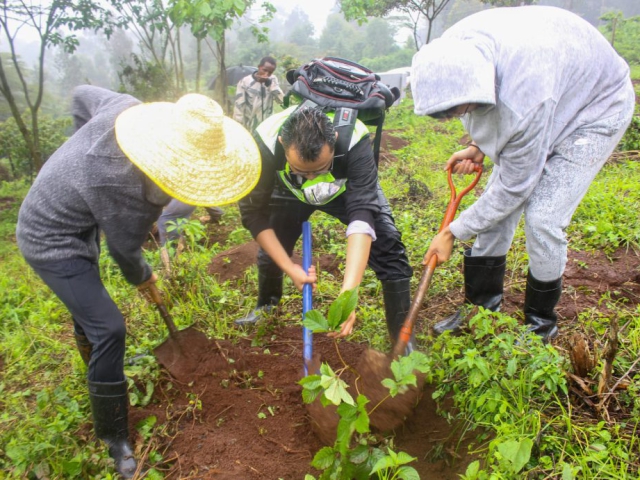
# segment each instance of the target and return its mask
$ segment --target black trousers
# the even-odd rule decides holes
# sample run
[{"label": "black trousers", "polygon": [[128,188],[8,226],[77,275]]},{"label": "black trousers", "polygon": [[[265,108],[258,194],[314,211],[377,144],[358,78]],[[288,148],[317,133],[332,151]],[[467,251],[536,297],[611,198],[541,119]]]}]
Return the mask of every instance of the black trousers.
[{"label": "black trousers", "polygon": [[123,316],[105,288],[100,278],[98,265],[88,260],[80,258],[73,258],[66,260],[48,263],[40,263],[28,262],[47,285],[61,300],[72,315],[75,331],[86,336],[93,347],[88,369],[88,379],[93,382],[120,382],[125,380],[123,366],[124,361],[126,328]]},{"label": "black trousers", "polygon": [[[382,208],[376,218],[374,227],[377,237],[376,241],[372,242],[368,263],[380,281],[395,280],[410,278],[413,272],[408,260],[400,232],[396,228],[389,203],[378,185],[378,200]],[[302,224],[309,219],[313,212],[317,210],[323,211],[347,225],[348,221],[345,204],[342,195],[323,206],[314,206],[301,202],[288,191],[276,189],[270,203],[271,210],[270,225],[287,253],[291,256],[295,245],[302,233]],[[280,273],[280,269],[261,248],[258,254],[258,268],[271,277],[275,277]]]}]

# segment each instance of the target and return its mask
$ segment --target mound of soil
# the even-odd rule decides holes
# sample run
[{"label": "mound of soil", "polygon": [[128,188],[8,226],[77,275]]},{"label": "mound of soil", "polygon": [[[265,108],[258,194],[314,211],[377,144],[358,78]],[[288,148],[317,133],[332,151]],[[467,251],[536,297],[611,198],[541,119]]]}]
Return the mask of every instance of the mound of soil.
[{"label": "mound of soil", "polygon": [[[303,375],[302,330],[299,325],[278,323],[278,318],[270,318],[250,336],[231,341],[210,339],[187,358],[192,364],[188,378],[173,378],[167,373],[156,386],[151,403],[145,407],[131,409],[130,419],[131,427],[153,414],[157,419],[156,434],[149,440],[135,439],[137,451],[149,467],[161,468],[168,479],[302,479],[306,473],[319,474],[309,466],[313,456],[324,444],[320,436],[314,433],[314,420],[318,419],[303,402],[298,382]],[[580,312],[596,307],[603,312],[607,309],[606,302],[598,302],[607,291],[611,298],[636,305],[640,299],[640,258],[635,252],[621,250],[608,259],[603,253],[570,252],[564,280],[564,293],[558,308],[560,320],[560,344],[567,342],[570,335],[579,325],[577,319]],[[460,438],[462,429],[450,424],[436,412],[436,406],[431,397],[433,386],[426,385],[419,402],[395,432],[393,448],[397,451],[404,451],[418,459],[411,464],[423,479],[457,479],[474,459],[467,448],[473,438]],[[222,280],[241,277],[249,266],[255,264],[257,247],[253,242],[219,254],[211,263],[209,272]],[[313,343],[314,353],[336,369],[348,364],[356,367],[367,346],[347,341],[340,341],[339,354],[332,339],[317,334]],[[462,289],[445,297],[428,299],[421,313],[421,328],[426,329],[428,325],[453,312],[462,298]],[[521,316],[525,278],[518,280],[514,277],[515,283],[506,286],[504,312]],[[336,258],[325,256],[315,260],[322,269],[337,271]],[[149,461],[148,451],[162,452],[163,461],[155,466]]]},{"label": "mound of soil", "polygon": [[[190,355],[188,360],[194,362],[191,378],[179,381],[167,375],[156,387],[152,401],[147,407],[131,409],[130,422],[132,426],[150,416],[155,416],[162,433],[152,438],[153,448],[163,453],[166,478],[171,479],[302,479],[306,473],[316,473],[309,465],[313,456],[324,444],[313,432],[309,412],[301,397],[301,388],[297,383],[303,375],[301,326],[273,325],[265,328],[261,338],[242,338],[237,345],[225,340],[211,340],[209,347],[202,350],[198,356]],[[447,421],[437,413],[428,389],[411,416],[396,432],[395,449],[405,451],[420,459],[412,464],[421,474],[421,478],[457,479],[472,459],[466,456],[463,447],[454,453],[457,439]],[[340,342],[338,356],[334,342],[323,335],[316,335],[313,344],[315,354],[336,369],[343,366],[342,361],[350,365],[356,365],[366,346],[346,341]],[[137,451],[145,452],[145,444],[141,438],[136,438]],[[434,459],[428,456],[443,451],[453,452]]]}]

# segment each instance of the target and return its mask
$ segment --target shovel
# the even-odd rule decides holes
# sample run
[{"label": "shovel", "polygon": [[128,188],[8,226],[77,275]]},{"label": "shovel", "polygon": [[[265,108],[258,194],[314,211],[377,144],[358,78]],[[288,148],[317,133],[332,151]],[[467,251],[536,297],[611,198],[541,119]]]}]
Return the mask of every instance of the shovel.
[{"label": "shovel", "polygon": [[[302,266],[307,275],[312,261],[312,246],[311,225],[308,221],[303,223],[302,228]],[[312,331],[303,326],[303,348],[304,370],[304,375],[307,376],[309,372],[309,368],[312,362],[313,349],[312,346]],[[303,320],[306,313],[312,309],[312,284],[305,284],[303,287]]]},{"label": "shovel", "polygon": [[[371,349],[366,350],[358,362],[356,369],[361,379],[360,389],[369,400],[371,405],[380,405],[370,414],[370,424],[380,431],[388,431],[398,427],[411,412],[418,401],[424,384],[424,376],[418,375],[418,388],[411,388],[405,393],[392,398],[388,398],[388,389],[381,384],[382,380],[386,378],[393,378],[390,366],[392,361],[404,353],[411,338],[414,326],[426,292],[431,282],[432,277],[437,264],[437,256],[433,255],[423,272],[419,286],[397,340],[390,355],[386,355],[378,351]],[[451,192],[451,197],[442,222],[439,232],[448,226],[453,220],[462,198],[477,185],[482,173],[482,166],[476,166],[476,177],[469,186],[457,194],[453,181],[451,167],[448,171],[448,181]]]},{"label": "shovel", "polygon": [[200,352],[206,352],[209,345],[209,340],[204,333],[196,329],[192,326],[182,330],[178,330],[162,299],[159,291],[155,284],[151,284],[146,288],[150,298],[157,307],[160,314],[169,331],[169,338],[154,349],[154,354],[161,365],[174,377],[179,380],[189,380],[198,368],[200,361]]}]

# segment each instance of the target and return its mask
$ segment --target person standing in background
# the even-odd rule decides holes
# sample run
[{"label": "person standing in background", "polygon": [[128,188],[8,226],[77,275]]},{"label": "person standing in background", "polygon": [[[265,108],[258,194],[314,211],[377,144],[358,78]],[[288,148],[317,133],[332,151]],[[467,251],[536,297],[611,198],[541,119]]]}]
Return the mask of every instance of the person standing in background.
[{"label": "person standing in background", "polygon": [[234,107],[233,119],[245,126],[248,130],[252,131],[261,123],[273,113],[273,106],[274,100],[279,104],[283,104],[284,94],[279,85],[277,77],[273,75],[277,65],[276,59],[270,56],[266,56],[261,59],[257,71],[243,78],[237,85]]}]

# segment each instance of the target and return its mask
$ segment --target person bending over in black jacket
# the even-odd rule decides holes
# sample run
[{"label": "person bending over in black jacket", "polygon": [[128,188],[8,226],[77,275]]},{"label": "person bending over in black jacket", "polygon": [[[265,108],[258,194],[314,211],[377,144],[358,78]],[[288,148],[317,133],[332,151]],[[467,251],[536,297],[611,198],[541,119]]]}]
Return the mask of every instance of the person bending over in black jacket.
[{"label": "person bending over in black jacket", "polygon": [[[336,133],[331,113],[327,115],[317,108],[295,106],[269,118],[259,125],[254,133],[262,158],[262,171],[257,187],[239,203],[243,224],[261,246],[258,256],[259,290],[256,308],[245,317],[236,320],[236,324],[254,324],[264,312],[278,304],[282,294],[283,272],[290,276],[297,288],[301,290],[305,283],[316,283],[316,276],[313,266],[308,276],[300,266],[293,263],[291,257],[295,243],[301,235],[303,222],[307,221],[314,211],[320,210],[338,219],[346,225],[347,247],[345,272],[341,292],[352,289],[360,285],[367,263],[374,270],[383,287],[387,326],[392,340],[396,340],[410,306],[410,281],[412,273],[400,235],[395,225],[389,204],[378,183],[377,169],[367,128],[360,121],[356,123],[348,150],[344,155],[335,155]],[[351,333],[356,318],[355,311],[344,324],[337,336],[345,336]]]}]

